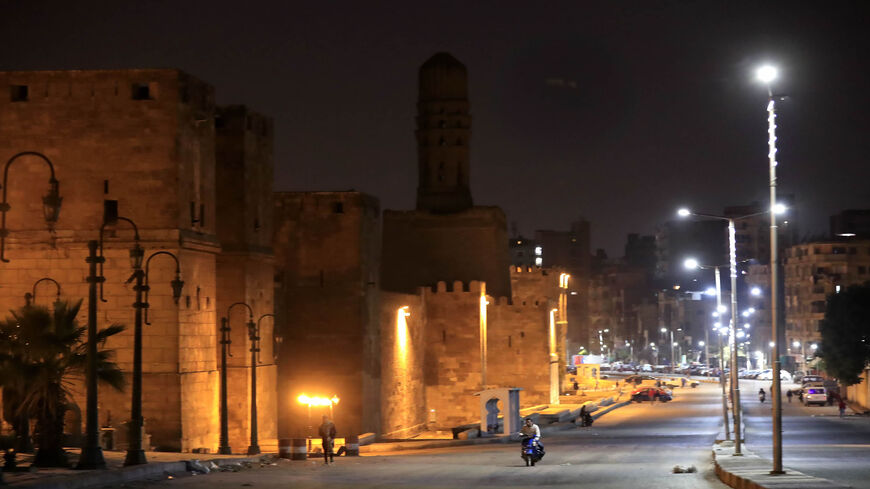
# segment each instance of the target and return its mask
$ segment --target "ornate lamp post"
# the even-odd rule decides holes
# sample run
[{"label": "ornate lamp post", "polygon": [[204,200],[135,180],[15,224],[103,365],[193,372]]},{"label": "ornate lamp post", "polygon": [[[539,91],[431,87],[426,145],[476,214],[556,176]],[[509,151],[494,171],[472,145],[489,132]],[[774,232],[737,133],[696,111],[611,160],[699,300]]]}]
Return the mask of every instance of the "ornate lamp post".
[{"label": "ornate lamp post", "polygon": [[274,318],[274,314],[264,314],[255,322],[248,322],[248,331],[251,344],[250,350],[251,354],[251,415],[250,438],[250,444],[247,451],[247,455],[255,455],[260,453],[260,449],[258,443],[258,424],[257,401],[257,376],[256,378],[257,364],[259,363],[260,341],[259,330],[260,332],[260,323],[264,318],[269,317]]},{"label": "ornate lamp post", "polygon": [[124,464],[125,466],[143,464],[147,463],[144,451],[142,447],[142,430],[144,423],[142,412],[142,335],[143,309],[145,316],[145,323],[150,324],[147,319],[149,286],[148,282],[150,261],[157,256],[166,255],[172,258],[176,263],[175,279],[171,281],[173,300],[177,306],[181,294],[184,282],[180,278],[180,264],[178,259],[173,253],[166,251],[158,251],[150,255],[145,263],[145,269],[141,269],[141,260],[139,268],[134,268],[134,272],[127,283],[135,279],[136,300],[133,305],[135,309],[134,356],[131,409],[131,417],[129,428],[128,448]]},{"label": "ornate lamp post", "polygon": [[44,277],[36,281],[32,288],[32,292],[25,293],[25,304],[29,306],[35,303],[36,295],[37,288],[38,284],[44,281],[51,282],[56,286],[56,302],[60,302],[61,292],[61,286],[57,281],[52,278],[48,277]]},{"label": "ornate lamp post", "polygon": [[8,179],[8,174],[11,164],[21,157],[28,156],[34,156],[41,159],[48,165],[50,170],[49,187],[49,191],[43,198],[43,208],[44,216],[50,230],[53,230],[58,219],[63,197],[59,197],[59,182],[56,180],[53,165],[49,159],[44,155],[40,153],[32,151],[25,151],[12,156],[7,162],[4,168],[2,190],[2,203],[0,203],[0,244],[0,261],[5,262],[10,262],[5,256],[5,240],[9,233],[6,227],[6,216],[11,207],[7,201]]},{"label": "ornate lamp post", "polygon": [[104,221],[100,229],[99,240],[92,240],[88,242],[89,255],[86,261],[89,265],[89,275],[87,279],[89,286],[86,385],[87,398],[86,411],[86,437],[76,469],[102,469],[106,466],[99,440],[98,405],[97,358],[98,354],[97,347],[97,283],[102,291],[102,285],[105,279],[102,275],[102,267],[105,261],[102,251],[103,235],[106,226],[116,225],[118,221],[124,221],[130,224],[134,230],[134,246],[130,252],[131,265],[134,269],[141,268],[144,251],[140,246],[138,229],[132,220],[117,215],[117,201],[105,200],[104,205]]},{"label": "ornate lamp post", "polygon": [[[248,309],[249,315],[249,319],[247,326],[249,331],[255,330],[257,326],[253,319],[253,311],[250,305],[243,302],[236,302],[228,307],[226,316],[221,319],[221,326],[220,330],[222,334],[220,342],[222,346],[221,353],[221,378],[220,401],[220,429],[219,454],[232,454],[228,441],[228,421],[227,386],[227,356],[232,356],[230,352],[231,338],[230,339],[231,328],[229,318],[232,309],[237,306],[243,306]],[[252,356],[257,353],[253,351]]]}]

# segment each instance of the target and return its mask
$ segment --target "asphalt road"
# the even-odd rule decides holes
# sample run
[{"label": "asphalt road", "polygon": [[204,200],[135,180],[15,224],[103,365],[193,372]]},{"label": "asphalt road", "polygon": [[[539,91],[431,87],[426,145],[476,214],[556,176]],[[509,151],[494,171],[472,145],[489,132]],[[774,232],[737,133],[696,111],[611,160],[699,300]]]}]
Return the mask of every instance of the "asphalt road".
[{"label": "asphalt road", "polygon": [[[281,460],[279,464],[235,473],[219,473],[129,484],[125,487],[146,488],[180,487],[210,489],[214,486],[269,488],[357,488],[390,487],[439,488],[511,486],[516,487],[593,487],[597,489],[639,487],[674,488],[726,488],[712,472],[710,448],[721,425],[721,399],[715,385],[709,384],[696,389],[677,389],[675,400],[667,403],[633,404],[617,409],[601,418],[591,428],[575,428],[555,433],[543,433],[547,456],[534,467],[524,467],[517,443],[470,446],[398,452],[353,458],[340,457],[334,465],[326,466],[319,460],[296,462]],[[674,465],[696,466],[698,473],[673,474]]]},{"label": "asphalt road", "polygon": [[[844,419],[839,419],[837,406],[805,407],[795,397],[790,404],[783,395],[783,465],[806,474],[827,479],[857,488],[870,488],[870,417],[852,415],[850,410]],[[745,420],[747,447],[756,454],[767,459],[772,459],[772,409],[769,398],[764,404],[758,402],[757,392],[762,385],[766,391],[770,392],[770,382],[743,380],[741,384],[742,401]],[[784,389],[797,385],[783,384]]]}]

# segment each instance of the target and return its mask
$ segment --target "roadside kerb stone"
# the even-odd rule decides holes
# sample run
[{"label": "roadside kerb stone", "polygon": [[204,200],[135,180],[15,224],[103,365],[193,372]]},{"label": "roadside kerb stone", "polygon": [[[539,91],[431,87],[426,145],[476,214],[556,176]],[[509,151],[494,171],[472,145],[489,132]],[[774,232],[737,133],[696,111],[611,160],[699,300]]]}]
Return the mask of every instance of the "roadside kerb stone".
[{"label": "roadside kerb stone", "polygon": [[[460,440],[403,441],[399,442],[375,443],[360,448],[361,453],[371,454],[405,450],[412,450],[461,446],[502,443],[504,444],[518,441],[510,435],[497,435]],[[541,427],[542,434],[575,429],[574,421]],[[596,408],[596,412],[592,415],[593,419],[597,419],[615,409],[628,405],[631,401],[625,401],[612,404],[601,410]]]},{"label": "roadside kerb stone", "polygon": [[189,461],[198,460],[204,463],[213,462],[219,466],[237,464],[245,462],[259,463],[264,456],[268,456],[273,454],[263,454],[254,457],[234,458],[223,458],[207,460],[203,459],[195,459],[167,462],[154,462],[146,464],[116,469],[94,470],[84,471],[77,473],[52,476],[41,479],[30,480],[19,483],[9,484],[9,487],[35,489],[82,489],[109,486],[116,487],[121,484],[157,477],[164,478],[168,475],[186,473]]},{"label": "roadside kerb stone", "polygon": [[733,456],[734,448],[732,443],[721,443],[713,446],[712,452],[715,471],[721,481],[732,488],[741,489],[817,489],[833,489],[850,487],[838,484],[829,480],[810,476],[789,468],[785,468],[785,474],[777,475],[771,475],[772,462],[762,458],[743,448],[741,456]]}]

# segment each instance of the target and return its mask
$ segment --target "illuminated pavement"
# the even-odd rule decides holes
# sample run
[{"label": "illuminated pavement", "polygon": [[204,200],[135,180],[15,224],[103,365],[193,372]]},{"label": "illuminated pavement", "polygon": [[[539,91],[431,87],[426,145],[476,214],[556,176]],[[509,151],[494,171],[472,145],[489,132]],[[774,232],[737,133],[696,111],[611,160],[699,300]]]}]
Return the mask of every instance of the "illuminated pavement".
[{"label": "illuminated pavement", "polygon": [[[870,416],[854,416],[848,408],[846,419],[839,419],[837,406],[805,407],[795,397],[791,404],[783,395],[783,465],[787,468],[791,467],[804,473],[858,488],[870,488]],[[771,405],[767,402],[759,404],[756,393],[761,386],[769,392],[769,382],[743,380],[741,385],[748,448],[757,455],[769,460],[772,456]]]},{"label": "illuminated pavement", "polygon": [[[618,409],[599,419],[593,427],[543,434],[548,454],[536,467],[525,467],[520,457],[518,444],[496,444],[398,452],[353,458],[340,457],[334,465],[325,467],[320,459],[303,462],[280,461],[279,465],[233,473],[216,473],[147,483],[143,482],[124,485],[137,488],[165,487],[210,488],[217,485],[264,488],[439,487],[567,487],[621,488],[634,487],[667,488],[725,488],[712,472],[711,447],[721,424],[721,399],[715,385],[703,385],[697,389],[677,389],[675,400],[669,403],[633,404]],[[676,464],[697,467],[698,473],[674,474],[670,471]]]}]

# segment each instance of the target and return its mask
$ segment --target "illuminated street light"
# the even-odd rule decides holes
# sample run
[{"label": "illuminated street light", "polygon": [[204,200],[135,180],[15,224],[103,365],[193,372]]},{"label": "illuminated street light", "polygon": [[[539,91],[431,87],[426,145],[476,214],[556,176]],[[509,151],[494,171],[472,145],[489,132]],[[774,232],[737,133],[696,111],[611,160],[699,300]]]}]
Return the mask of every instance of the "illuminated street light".
[{"label": "illuminated street light", "polygon": [[751,292],[751,295],[756,296],[761,296],[762,292],[760,288],[758,287],[753,287],[750,292]]},{"label": "illuminated street light", "polygon": [[751,327],[750,323],[744,323],[743,328],[746,329],[750,329]]},{"label": "illuminated street light", "polygon": [[756,74],[757,79],[763,83],[768,84],[777,78],[778,72],[777,68],[771,65],[764,65],[757,69]]},{"label": "illuminated street light", "polygon": [[701,347],[705,346],[706,342],[702,340],[698,342],[698,345]]},{"label": "illuminated street light", "polygon": [[684,261],[684,267],[688,269],[693,270],[699,268],[699,264],[697,260],[693,258],[689,258]]},{"label": "illuminated street light", "polygon": [[685,208],[680,208],[677,213],[681,217],[687,217],[691,215],[691,211],[689,209]]},{"label": "illuminated street light", "polygon": [[756,76],[759,81],[766,85],[768,93],[767,113],[768,131],[768,153],[770,205],[771,212],[770,223],[770,275],[771,331],[774,344],[772,355],[772,384],[771,388],[772,400],[772,451],[773,465],[771,473],[776,475],[784,473],[782,465],[782,420],[781,381],[780,377],[781,363],[779,348],[778,299],[778,234],[776,216],[781,209],[776,200],[776,188],[777,184],[776,169],[777,164],[775,98],[770,84],[778,77],[777,67],[767,64],[757,68]]},{"label": "illuminated street light", "polygon": [[769,347],[772,348],[775,346],[775,342],[771,341],[769,343]]}]

